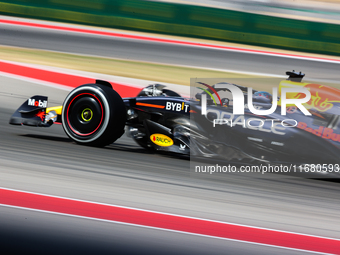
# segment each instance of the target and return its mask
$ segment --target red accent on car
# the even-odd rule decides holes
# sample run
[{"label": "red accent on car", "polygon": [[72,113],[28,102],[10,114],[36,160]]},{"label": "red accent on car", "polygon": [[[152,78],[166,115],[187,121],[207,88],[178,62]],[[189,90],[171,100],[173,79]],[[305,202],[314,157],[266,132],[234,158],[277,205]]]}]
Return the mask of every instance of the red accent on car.
[{"label": "red accent on car", "polygon": [[42,122],[43,120],[44,122],[45,116],[45,112],[43,111],[38,112],[35,116],[37,117],[40,117]]},{"label": "red accent on car", "polygon": [[[98,98],[94,95],[89,93],[82,93],[73,98],[72,100],[68,106],[66,115],[67,117],[67,122],[72,131],[78,135],[83,136],[87,136],[92,134],[97,131],[101,124],[103,120],[103,109],[102,104]],[[78,97],[82,95],[89,95],[93,97],[99,102],[101,109],[101,119],[99,124],[97,128],[93,131],[89,133],[85,134],[80,133],[73,129],[71,125],[70,126],[69,117],[69,109],[72,103],[77,97]]]}]

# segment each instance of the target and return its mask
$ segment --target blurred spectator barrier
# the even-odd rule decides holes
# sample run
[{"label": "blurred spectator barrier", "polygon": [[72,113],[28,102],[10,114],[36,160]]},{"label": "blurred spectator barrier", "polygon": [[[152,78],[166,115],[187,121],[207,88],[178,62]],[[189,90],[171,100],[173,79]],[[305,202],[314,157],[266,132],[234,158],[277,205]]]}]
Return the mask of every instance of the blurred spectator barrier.
[{"label": "blurred spectator barrier", "polygon": [[340,25],[289,19],[228,10],[181,4],[135,0],[5,0],[0,3],[0,14],[15,16],[35,18],[47,20],[69,22],[106,27],[159,33],[240,43],[286,49],[336,55],[340,55]]}]

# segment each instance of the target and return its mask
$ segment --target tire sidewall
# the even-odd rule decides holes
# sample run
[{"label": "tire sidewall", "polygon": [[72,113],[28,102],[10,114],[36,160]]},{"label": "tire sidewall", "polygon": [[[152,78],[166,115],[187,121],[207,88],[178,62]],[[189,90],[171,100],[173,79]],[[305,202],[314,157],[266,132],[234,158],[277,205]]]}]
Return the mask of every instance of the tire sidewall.
[{"label": "tire sidewall", "polygon": [[[109,102],[105,93],[99,86],[95,85],[82,85],[69,93],[65,99],[63,104],[62,115],[62,122],[63,128],[65,132],[70,138],[79,143],[84,144],[90,144],[101,138],[106,131],[109,124],[111,115]],[[103,119],[98,128],[93,134],[87,136],[85,134],[82,140],[79,135],[75,134],[70,128],[68,124],[68,119],[67,112],[73,99],[78,95],[85,92],[89,92],[90,94],[94,95],[99,99],[103,106]]]}]

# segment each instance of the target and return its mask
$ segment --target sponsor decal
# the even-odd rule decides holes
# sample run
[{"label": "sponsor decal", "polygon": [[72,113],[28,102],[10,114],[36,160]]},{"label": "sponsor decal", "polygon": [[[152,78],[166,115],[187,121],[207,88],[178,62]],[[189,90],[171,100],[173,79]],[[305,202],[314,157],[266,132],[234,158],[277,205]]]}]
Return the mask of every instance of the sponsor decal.
[{"label": "sponsor decal", "polygon": [[[311,96],[311,100],[310,100],[305,104],[309,106],[309,108],[313,108],[319,111],[324,112],[332,108],[333,107],[333,103],[340,103],[340,96],[338,90],[334,88],[317,84],[307,84],[307,85],[303,87],[307,89],[310,91]],[[304,98],[304,94],[299,93],[294,97],[298,99],[303,98]]]},{"label": "sponsor decal", "polygon": [[289,106],[291,107],[287,107],[286,112],[292,114],[296,112],[297,112],[297,107],[295,106]]},{"label": "sponsor decal", "polygon": [[45,116],[46,115],[44,111],[40,111],[34,116],[39,117],[40,117],[42,122],[43,120],[44,122]]},{"label": "sponsor decal", "polygon": [[317,129],[315,129],[308,127],[306,123],[302,122],[298,122],[297,128],[299,128],[308,132],[312,133],[317,136],[321,137],[325,139],[334,141],[339,142],[340,142],[340,134],[335,133],[333,129],[322,126],[321,126]]},{"label": "sponsor decal", "polygon": [[272,141],[271,144],[279,146],[284,146],[284,143],[280,142]]},{"label": "sponsor decal", "polygon": [[179,150],[184,151],[186,147],[185,143],[184,145],[180,144],[180,146]]},{"label": "sponsor decal", "polygon": [[154,143],[159,146],[165,147],[172,146],[173,144],[173,140],[169,137],[165,135],[161,134],[153,134],[150,136],[150,140]]},{"label": "sponsor decal", "polygon": [[38,101],[33,98],[29,98],[31,99],[28,99],[28,104],[29,106],[33,106],[37,107],[46,108],[47,106],[47,102],[45,99],[44,101],[38,100]]},{"label": "sponsor decal", "polygon": [[248,139],[249,140],[259,142],[263,142],[263,139],[251,137],[247,137]]},{"label": "sponsor decal", "polygon": [[167,110],[179,112],[184,111],[184,112],[188,112],[189,105],[184,103],[185,102],[180,103],[172,102],[166,102],[166,106],[165,109]]}]

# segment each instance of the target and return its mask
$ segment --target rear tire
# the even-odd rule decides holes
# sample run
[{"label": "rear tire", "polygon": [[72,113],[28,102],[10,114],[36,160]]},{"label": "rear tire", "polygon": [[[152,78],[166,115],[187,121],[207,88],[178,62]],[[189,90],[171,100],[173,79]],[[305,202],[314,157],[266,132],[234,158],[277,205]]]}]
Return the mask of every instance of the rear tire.
[{"label": "rear tire", "polygon": [[87,84],[80,86],[70,92],[63,103],[62,118],[62,123],[65,133],[73,140],[79,144],[102,147],[110,144],[117,140],[123,134],[126,120],[126,111],[124,103],[118,93],[111,88],[107,86],[99,84]]}]

